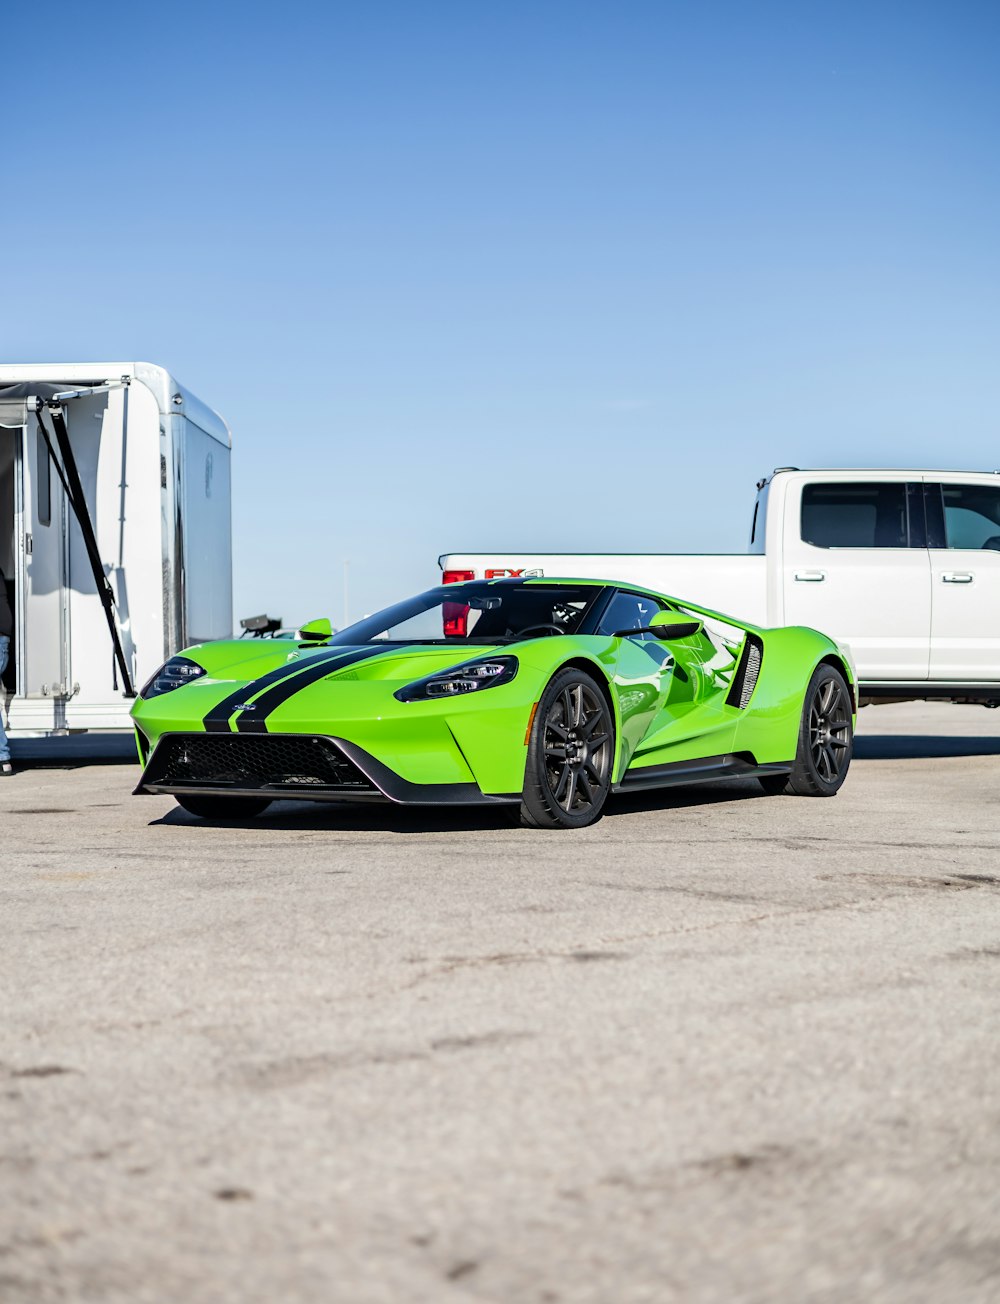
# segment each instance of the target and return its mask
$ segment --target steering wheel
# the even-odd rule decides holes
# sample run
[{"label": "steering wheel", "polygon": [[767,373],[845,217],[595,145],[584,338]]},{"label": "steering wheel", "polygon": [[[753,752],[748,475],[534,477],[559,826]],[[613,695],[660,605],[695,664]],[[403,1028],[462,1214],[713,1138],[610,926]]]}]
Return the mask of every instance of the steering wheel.
[{"label": "steering wheel", "polygon": [[528,626],[518,632],[518,637],[524,637],[530,634],[534,631],[549,631],[558,635],[562,635],[566,632],[563,628],[553,623],[539,623],[539,624]]}]

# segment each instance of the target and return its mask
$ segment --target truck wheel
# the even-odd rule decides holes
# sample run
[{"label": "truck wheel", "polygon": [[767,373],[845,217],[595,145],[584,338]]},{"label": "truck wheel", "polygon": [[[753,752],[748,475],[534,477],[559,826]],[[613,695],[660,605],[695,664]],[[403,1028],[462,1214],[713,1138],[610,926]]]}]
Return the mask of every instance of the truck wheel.
[{"label": "truck wheel", "polygon": [[826,797],[835,795],[846,778],[853,750],[853,729],[850,696],[844,677],[832,666],[823,663],[814,671],[805,696],[794,765],[787,776],[763,776],[758,779],[765,791],[773,795],[784,793],[791,795]]},{"label": "truck wheel", "polygon": [[534,828],[581,828],[598,820],[610,789],[614,750],[614,729],[611,710],[597,682],[589,675],[573,667],[559,671],[546,687],[536,711],[530,735],[520,818],[523,825]]},{"label": "truck wheel", "polygon": [[271,804],[271,800],[217,795],[174,795],[179,805],[189,813],[204,819],[215,820],[239,820],[252,818],[260,814]]}]

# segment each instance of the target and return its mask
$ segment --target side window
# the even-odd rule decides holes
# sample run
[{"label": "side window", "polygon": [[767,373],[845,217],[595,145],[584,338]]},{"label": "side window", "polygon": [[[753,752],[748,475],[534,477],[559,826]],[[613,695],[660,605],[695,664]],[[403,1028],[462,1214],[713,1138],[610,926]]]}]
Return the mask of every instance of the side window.
[{"label": "side window", "polygon": [[1000,551],[1000,486],[982,485],[955,485],[943,484],[941,488],[944,512],[946,547],[956,549],[987,549]]},{"label": "side window", "polygon": [[902,483],[848,483],[807,485],[803,487],[801,510],[801,536],[804,541],[823,548],[907,548],[907,518],[906,485]]},{"label": "side window", "polygon": [[610,636],[620,631],[641,629],[647,626],[654,615],[665,607],[650,596],[619,591],[612,600],[600,621],[596,633],[603,635]]},{"label": "side window", "polygon": [[42,432],[39,428],[36,432],[36,470],[37,492],[37,513],[38,523],[43,526],[49,526],[51,522],[51,470],[48,451]]}]

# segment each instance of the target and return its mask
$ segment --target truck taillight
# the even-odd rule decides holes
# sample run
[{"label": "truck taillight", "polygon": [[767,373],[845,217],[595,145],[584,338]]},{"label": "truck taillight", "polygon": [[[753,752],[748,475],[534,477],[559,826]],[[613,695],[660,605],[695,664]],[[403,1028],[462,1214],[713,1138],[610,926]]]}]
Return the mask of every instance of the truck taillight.
[{"label": "truck taillight", "polygon": [[[443,630],[445,637],[466,637],[469,607],[465,604],[448,602],[443,604]],[[443,575],[443,584],[466,582],[475,578],[475,572],[471,570],[444,570]]]},{"label": "truck taillight", "polygon": [[466,637],[469,607],[465,605],[453,603],[444,603],[442,608],[443,632],[445,637]]}]

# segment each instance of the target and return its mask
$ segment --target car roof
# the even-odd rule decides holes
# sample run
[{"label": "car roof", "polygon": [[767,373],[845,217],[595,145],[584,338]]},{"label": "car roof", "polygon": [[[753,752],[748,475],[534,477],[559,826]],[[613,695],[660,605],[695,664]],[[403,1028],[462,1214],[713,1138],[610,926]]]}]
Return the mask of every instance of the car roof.
[{"label": "car roof", "polygon": [[624,580],[608,580],[583,577],[510,576],[493,579],[483,579],[459,582],[440,586],[454,592],[468,586],[479,586],[484,584],[499,587],[511,587],[529,585],[548,587],[570,586],[575,587],[615,588],[675,601],[670,595]]}]

